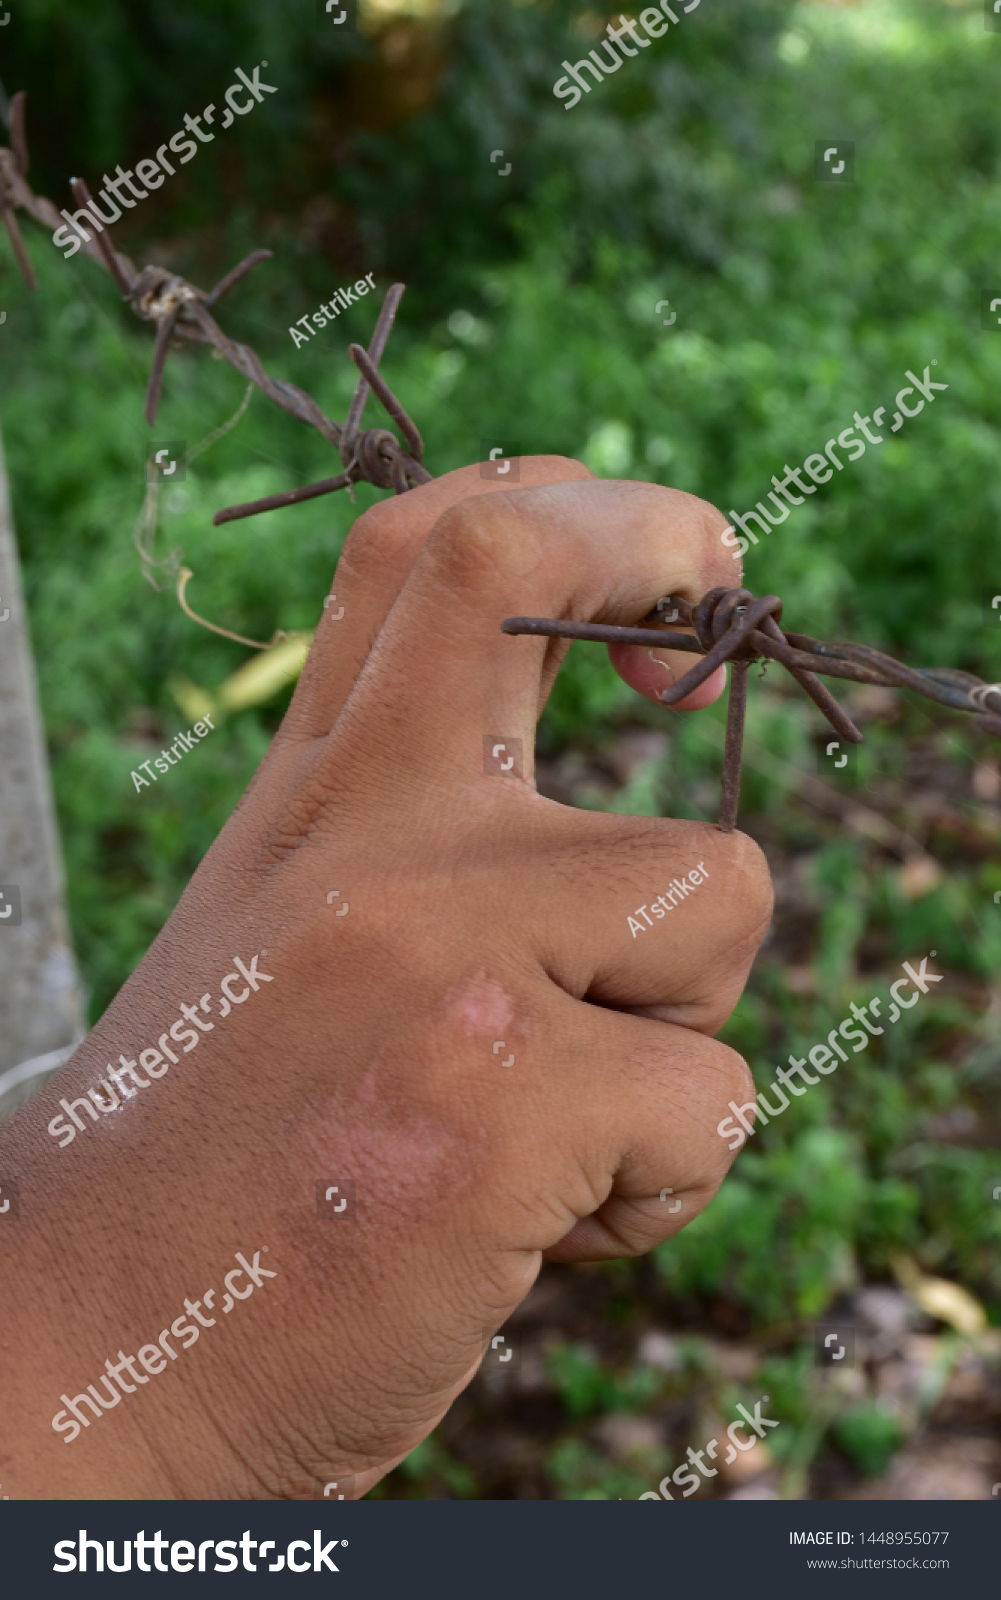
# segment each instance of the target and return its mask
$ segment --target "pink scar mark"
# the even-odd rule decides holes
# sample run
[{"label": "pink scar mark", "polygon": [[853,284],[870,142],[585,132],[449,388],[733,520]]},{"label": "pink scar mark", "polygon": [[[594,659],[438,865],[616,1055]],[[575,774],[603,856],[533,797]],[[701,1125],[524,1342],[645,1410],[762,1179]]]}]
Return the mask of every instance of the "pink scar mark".
[{"label": "pink scar mark", "polygon": [[445,998],[445,1013],[448,1021],[457,1025],[468,1033],[494,1038],[503,1038],[515,1015],[515,1002],[502,985],[482,973],[475,978],[453,988]]}]

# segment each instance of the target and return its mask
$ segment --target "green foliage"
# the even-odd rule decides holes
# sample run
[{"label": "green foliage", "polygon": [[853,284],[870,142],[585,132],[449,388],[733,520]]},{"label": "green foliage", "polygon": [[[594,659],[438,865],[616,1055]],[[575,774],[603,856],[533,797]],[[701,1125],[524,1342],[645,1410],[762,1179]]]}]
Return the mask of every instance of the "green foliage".
[{"label": "green foliage", "polygon": [[896,1419],[874,1402],[848,1412],[834,1424],[833,1433],[837,1443],[867,1477],[880,1477],[902,1442],[903,1433]]},{"label": "green foliage", "polygon": [[839,1290],[854,1283],[855,1267],[850,1241],[866,1192],[855,1140],[845,1132],[817,1126],[775,1141],[767,1155],[756,1149],[743,1153],[737,1175],[730,1178],[707,1209],[683,1232],[654,1251],[659,1271],[679,1295],[722,1293],[747,1306],[763,1323],[780,1323],[790,1317],[815,1318]]},{"label": "green foliage", "polygon": [[[400,1465],[398,1471],[409,1487],[405,1498],[448,1498],[461,1499],[476,1497],[476,1483],[474,1475],[467,1467],[448,1452],[436,1435],[431,1435],[420,1443]],[[369,1498],[384,1498],[377,1485]]]},{"label": "green foliage", "polygon": [[635,1500],[650,1490],[668,1468],[667,1453],[658,1453],[657,1464],[651,1463],[649,1471],[622,1465],[610,1465],[607,1458],[584,1440],[572,1437],[563,1440],[553,1449],[547,1460],[547,1472],[558,1492],[559,1498],[570,1500]]},{"label": "green foliage", "polygon": [[582,1345],[559,1345],[549,1351],[548,1364],[554,1388],[573,1417],[582,1418],[598,1411],[609,1412],[629,1411],[641,1406],[656,1394],[661,1385],[660,1375],[648,1367],[638,1366],[625,1373],[610,1372],[593,1351]]}]

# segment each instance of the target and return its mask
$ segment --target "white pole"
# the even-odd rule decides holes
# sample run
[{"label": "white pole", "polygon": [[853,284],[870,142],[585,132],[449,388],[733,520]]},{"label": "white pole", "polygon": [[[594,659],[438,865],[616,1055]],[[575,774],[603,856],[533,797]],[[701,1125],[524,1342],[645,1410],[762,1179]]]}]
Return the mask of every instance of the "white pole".
[{"label": "white pole", "polygon": [[0,439],[0,897],[0,1086],[0,1122],[11,1115],[53,1072],[84,1033],[82,996],[66,918],[62,863],[52,798],[46,745],[37,691],[2,444]]}]

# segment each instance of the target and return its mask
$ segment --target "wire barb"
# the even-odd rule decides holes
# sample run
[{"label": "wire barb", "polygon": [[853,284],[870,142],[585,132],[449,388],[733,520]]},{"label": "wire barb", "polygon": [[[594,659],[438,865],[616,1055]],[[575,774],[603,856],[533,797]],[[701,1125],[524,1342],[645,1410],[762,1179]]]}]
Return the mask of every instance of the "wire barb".
[{"label": "wire barb", "polygon": [[18,266],[29,289],[34,292],[38,290],[39,284],[25,246],[14,211],[9,204],[3,202],[2,209],[3,220]]},{"label": "wire barb", "polygon": [[410,449],[411,456],[418,465],[423,456],[423,442],[418,429],[393,394],[365,350],[356,343],[348,347],[351,358],[392,419],[404,434]]},{"label": "wire barb", "polygon": [[205,304],[211,307],[221,299],[258,264],[263,260],[272,258],[273,253],[270,249],[260,248],[252,252],[226,274],[205,298]]},{"label": "wire barb", "polygon": [[[97,245],[105,265],[124,295],[128,295],[134,276],[134,272],[125,257],[120,257],[113,247],[107,229],[107,225],[96,218],[93,224],[95,232]],[[71,178],[70,183],[71,192],[78,207],[96,211],[89,189],[83,179]]]},{"label": "wire barb", "polygon": [[158,409],[163,373],[169,349],[170,339],[180,312],[180,305],[174,305],[158,323],[154,353],[148,385],[144,411],[145,420],[152,427],[155,423]]},{"label": "wire barb", "polygon": [[10,130],[11,146],[20,174],[26,178],[29,168],[29,155],[26,134],[25,118],[27,93],[22,90],[15,94],[10,103]]},{"label": "wire barb", "polygon": [[[368,351],[368,358],[374,367],[378,367],[384,352],[404,290],[404,284],[397,283],[392,285],[385,298]],[[347,468],[354,456],[356,442],[370,387],[363,377],[357,384],[344,426],[341,448],[342,461]]]},{"label": "wire barb", "polygon": [[719,829],[725,833],[733,831],[738,816],[741,773],[741,765],[746,709],[749,662],[733,661],[731,666],[724,754],[721,782],[721,798],[718,822]]}]

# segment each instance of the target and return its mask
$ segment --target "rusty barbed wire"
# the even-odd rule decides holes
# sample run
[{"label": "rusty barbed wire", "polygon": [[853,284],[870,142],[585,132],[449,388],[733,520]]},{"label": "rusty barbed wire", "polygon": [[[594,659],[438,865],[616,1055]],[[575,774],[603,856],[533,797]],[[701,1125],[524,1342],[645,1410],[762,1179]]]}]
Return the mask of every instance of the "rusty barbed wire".
[{"label": "rusty barbed wire", "polygon": [[[511,617],[500,625],[509,635],[533,635],[672,649],[701,655],[703,659],[659,695],[662,703],[672,706],[689,694],[729,660],[731,667],[718,825],[723,833],[734,830],[738,810],[748,668],[756,662],[773,660],[785,667],[821,710],[834,730],[849,743],[863,743],[862,733],[816,675],[820,674],[878,686],[910,689],[941,704],[972,714],[973,725],[983,732],[1001,737],[1001,684],[988,684],[974,675],[956,669],[907,667],[877,649],[848,642],[824,642],[778,628],[783,603],[775,594],[757,598],[746,588],[717,587],[708,591],[694,607],[678,596],[667,595],[638,627],[619,627],[531,617]],[[670,632],[670,621],[692,627],[693,633]]]},{"label": "rusty barbed wire", "polygon": [[[163,268],[149,265],[138,271],[130,258],[112,247],[108,224],[93,218],[94,237],[81,237],[80,249],[112,276],[135,315],[157,327],[144,413],[151,427],[155,422],[167,357],[186,342],[207,344],[274,403],[321,434],[339,452],[343,469],[336,475],[296,489],[218,511],[212,519],[216,525],[321,496],[361,481],[401,493],[432,478],[422,464],[423,446],[419,432],[378,371],[405,285],[395,284],[387,292],[368,351],[354,344],[350,350],[360,375],[345,423],[328,418],[312,397],[298,386],[269,377],[253,347],[229,339],[210,312],[258,263],[271,257],[272,251],[258,248],[238,263],[208,292]],[[0,147],[0,212],[18,265],[29,290],[39,287],[15,214],[19,208],[40,225],[55,232],[65,220],[50,200],[33,192],[28,183],[29,157],[26,130],[26,94],[21,90],[10,99],[10,147]],[[404,434],[407,450],[387,428],[360,429],[368,396],[372,391]],[[92,199],[85,180],[74,178],[69,185],[77,208],[89,208]]]}]

